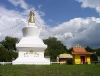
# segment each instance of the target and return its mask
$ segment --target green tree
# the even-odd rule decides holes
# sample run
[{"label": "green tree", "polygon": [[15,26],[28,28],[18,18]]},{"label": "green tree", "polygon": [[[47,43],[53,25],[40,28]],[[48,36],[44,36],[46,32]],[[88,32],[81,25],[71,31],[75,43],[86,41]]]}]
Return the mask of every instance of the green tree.
[{"label": "green tree", "polygon": [[15,38],[7,36],[6,35],[5,40],[1,41],[0,44],[2,46],[9,50],[15,50],[16,52],[16,48],[15,45],[18,41],[18,38]]},{"label": "green tree", "polygon": [[94,58],[91,59],[94,61],[98,61],[98,56],[100,56],[100,48],[98,48],[94,50],[94,55],[93,53],[94,57]]},{"label": "green tree", "polygon": [[44,55],[45,56],[50,56],[49,52],[46,48]]},{"label": "green tree", "polygon": [[4,61],[10,61],[8,59],[9,55],[8,54],[8,50],[5,48],[1,46],[0,47],[0,62],[4,62],[2,61],[6,62]]},{"label": "green tree", "polygon": [[[93,49],[88,46],[85,48],[87,52],[93,52],[93,53],[97,51],[96,49]],[[89,57],[91,57],[91,60],[92,62],[97,61],[97,55],[95,54],[93,54]]]},{"label": "green tree", "polygon": [[66,53],[67,51],[66,46],[65,46],[60,42],[62,41],[56,40],[58,39],[54,37],[50,37],[47,39],[43,40],[46,45],[47,43],[48,47],[45,51],[45,56],[47,53],[50,57],[51,61],[55,61],[57,56],[62,53]]},{"label": "green tree", "polygon": [[10,61],[12,61],[13,57],[15,60],[18,56],[18,52],[10,51],[8,51],[8,56],[9,54],[8,59]]},{"label": "green tree", "polygon": [[69,48],[67,53],[71,54],[73,49],[74,48]]},{"label": "green tree", "polygon": [[86,49],[86,51],[91,52],[95,51],[94,50],[88,46],[84,49]]},{"label": "green tree", "polygon": [[97,56],[100,56],[100,48],[99,48],[95,50]]},{"label": "green tree", "polygon": [[17,58],[18,53],[13,51],[9,51],[5,48],[2,46],[0,46],[0,62],[4,62],[2,61],[7,62],[11,61],[10,62],[12,61],[12,58]]}]

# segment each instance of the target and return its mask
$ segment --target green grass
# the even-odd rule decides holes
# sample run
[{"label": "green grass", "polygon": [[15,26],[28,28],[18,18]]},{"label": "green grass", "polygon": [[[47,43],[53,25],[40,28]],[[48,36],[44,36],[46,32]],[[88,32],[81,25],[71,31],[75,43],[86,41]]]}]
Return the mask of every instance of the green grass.
[{"label": "green grass", "polygon": [[96,65],[95,63],[95,65],[91,64],[92,65],[0,65],[0,76],[100,76],[100,65]]}]

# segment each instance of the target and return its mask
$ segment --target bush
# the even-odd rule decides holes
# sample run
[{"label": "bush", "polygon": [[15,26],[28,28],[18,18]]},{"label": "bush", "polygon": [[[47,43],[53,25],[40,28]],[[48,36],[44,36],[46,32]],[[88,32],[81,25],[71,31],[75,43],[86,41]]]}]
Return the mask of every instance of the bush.
[{"label": "bush", "polygon": [[67,60],[67,64],[73,64],[73,59],[72,58],[68,58]]}]

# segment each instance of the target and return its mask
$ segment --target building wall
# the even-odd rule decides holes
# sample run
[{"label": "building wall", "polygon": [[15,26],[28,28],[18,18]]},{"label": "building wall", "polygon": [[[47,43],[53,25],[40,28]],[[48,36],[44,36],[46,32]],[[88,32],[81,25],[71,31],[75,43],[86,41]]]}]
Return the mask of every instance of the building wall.
[{"label": "building wall", "polygon": [[[81,64],[81,61],[80,56],[82,55],[74,55],[74,60],[75,64]],[[86,55],[88,56],[85,56],[85,61],[89,64],[91,64],[90,55]]]},{"label": "building wall", "polygon": [[80,55],[76,55],[75,54],[74,59],[75,64],[80,64]]},{"label": "building wall", "polygon": [[60,64],[66,64],[67,60],[67,58],[59,58],[59,62],[64,62],[62,63]]},{"label": "building wall", "polygon": [[90,57],[90,55],[88,55],[87,58],[87,63],[90,64],[91,64]]}]

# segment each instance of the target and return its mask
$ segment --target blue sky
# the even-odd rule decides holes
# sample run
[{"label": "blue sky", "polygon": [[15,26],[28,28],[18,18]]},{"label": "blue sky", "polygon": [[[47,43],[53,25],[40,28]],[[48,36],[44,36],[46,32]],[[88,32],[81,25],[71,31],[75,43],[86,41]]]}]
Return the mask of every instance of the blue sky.
[{"label": "blue sky", "polygon": [[[21,38],[22,36],[22,31],[21,31],[24,26],[27,25],[27,21],[29,16],[29,11],[33,9],[35,13],[35,15],[36,25],[41,29],[42,29],[40,36],[42,39],[47,38],[51,36],[57,37],[60,40],[64,43],[65,46],[69,48],[74,46],[77,44],[79,44],[85,47],[88,46],[93,47],[91,48],[96,48],[100,47],[100,39],[99,41],[100,33],[99,29],[100,27],[100,4],[99,6],[100,1],[98,0],[93,0],[91,3],[91,0],[0,0],[0,10],[1,8],[0,17],[0,40],[4,39],[5,36],[11,36]],[[23,23],[18,25],[21,21],[26,21]],[[23,25],[22,27],[19,26]],[[11,27],[15,26],[14,28]],[[17,29],[20,28],[20,30]],[[5,30],[7,31],[2,31]],[[17,32],[15,31],[18,30]],[[17,24],[18,26],[16,26]],[[6,30],[7,29],[9,30]]]},{"label": "blue sky", "polygon": [[[68,20],[79,17],[85,18],[88,17],[99,17],[99,14],[94,10],[96,9],[90,8],[82,8],[81,5],[83,3],[80,3],[75,0],[58,0],[60,1],[54,0],[45,0],[43,1],[39,0],[33,1],[35,0],[25,0],[25,2],[29,5],[33,7],[37,10],[42,11],[46,14],[45,15],[43,18],[46,22],[46,23],[51,25],[51,24],[55,26],[57,22],[58,23],[61,23],[66,21],[70,21]],[[14,9],[18,11],[23,11],[24,9],[19,7],[19,4],[17,7],[12,4],[7,0],[1,0],[0,3],[0,4],[5,6],[7,9],[12,9],[10,10]],[[56,22],[49,22],[49,20],[52,20]]]}]

